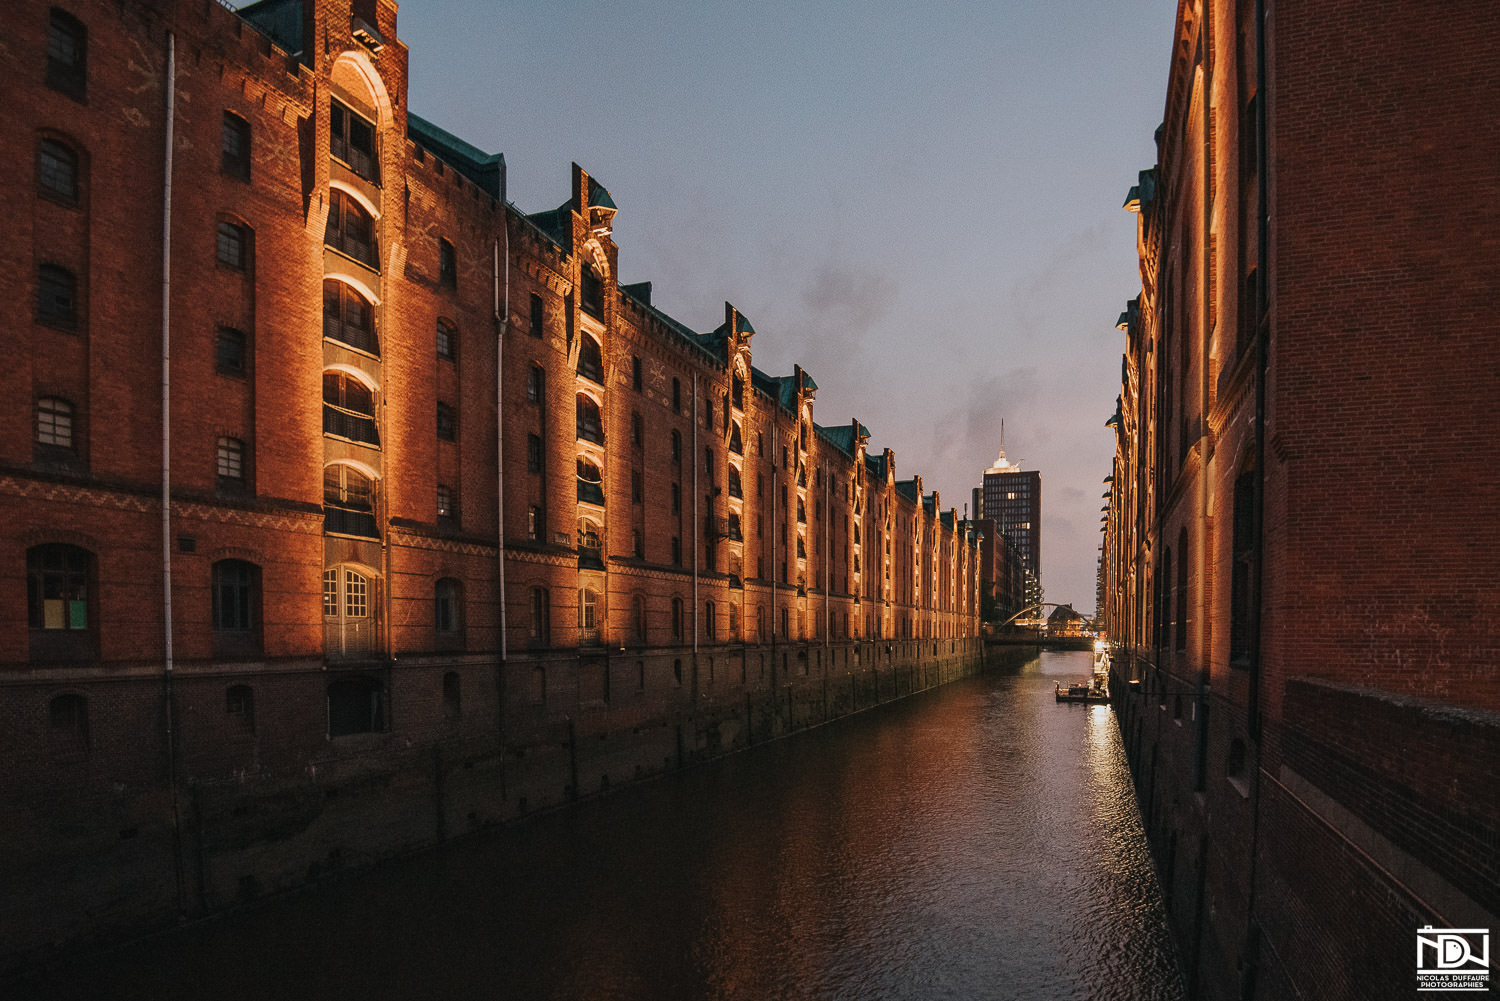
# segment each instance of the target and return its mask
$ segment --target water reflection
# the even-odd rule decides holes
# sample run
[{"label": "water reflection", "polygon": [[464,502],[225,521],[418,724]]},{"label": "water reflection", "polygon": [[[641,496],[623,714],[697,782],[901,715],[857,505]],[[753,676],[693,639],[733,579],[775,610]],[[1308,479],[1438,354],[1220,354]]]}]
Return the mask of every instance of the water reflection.
[{"label": "water reflection", "polygon": [[1117,733],[1108,707],[1055,705],[1053,680],[1087,675],[1089,654],[1044,654],[1018,676],[975,679],[507,831],[139,946],[34,988],[47,998],[265,998],[708,999],[1175,998],[1181,996]]}]

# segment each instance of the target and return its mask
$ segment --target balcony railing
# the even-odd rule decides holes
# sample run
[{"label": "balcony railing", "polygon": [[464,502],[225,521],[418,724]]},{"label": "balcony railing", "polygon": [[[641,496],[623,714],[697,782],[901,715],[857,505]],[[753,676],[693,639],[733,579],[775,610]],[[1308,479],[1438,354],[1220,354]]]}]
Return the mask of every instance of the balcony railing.
[{"label": "balcony railing", "polygon": [[598,444],[604,444],[604,433],[600,421],[581,419],[577,421],[577,438]]},{"label": "balcony railing", "polygon": [[378,355],[379,351],[378,340],[373,331],[341,322],[338,318],[325,316],[324,323],[324,336],[365,352]]},{"label": "balcony railing", "polygon": [[379,539],[378,523],[372,512],[330,506],[325,508],[325,532],[332,534],[339,534]]},{"label": "balcony railing", "polygon": [[374,269],[378,267],[378,256],[373,242],[360,239],[352,234],[330,228],[325,238],[325,244]]},{"label": "balcony railing", "polygon": [[324,433],[380,448],[380,439],[377,425],[373,418],[366,415],[358,414],[325,404],[323,410],[323,428]]},{"label": "balcony railing", "polygon": [[375,622],[372,616],[341,619],[325,619],[324,642],[325,656],[330,659],[360,658],[369,656],[375,649]]},{"label": "balcony railing", "polygon": [[578,627],[578,642],[579,646],[588,647],[596,647],[602,645],[602,632],[600,628],[596,627]]}]

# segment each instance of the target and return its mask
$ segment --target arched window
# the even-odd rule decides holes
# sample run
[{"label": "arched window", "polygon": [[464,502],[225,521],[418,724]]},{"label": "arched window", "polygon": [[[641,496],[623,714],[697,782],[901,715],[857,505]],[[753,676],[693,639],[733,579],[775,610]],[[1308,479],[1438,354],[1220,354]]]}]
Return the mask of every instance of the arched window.
[{"label": "arched window", "polygon": [[351,535],[368,538],[379,538],[379,530],[375,515],[375,482],[353,467],[339,462],[325,467],[325,531],[332,534]]},{"label": "arched window", "polygon": [[35,423],[35,440],[40,452],[66,453],[64,457],[76,456],[74,409],[69,401],[56,397],[43,397],[37,401]]},{"label": "arched window", "polygon": [[39,322],[52,326],[70,330],[78,326],[77,280],[73,272],[61,266],[43,263],[38,267],[38,285],[37,318]]},{"label": "arched window", "polygon": [[249,123],[245,119],[234,113],[226,110],[223,114],[221,129],[221,172],[226,175],[242,181],[250,181],[250,169],[251,135]]},{"label": "arched window", "polygon": [[53,754],[63,758],[77,758],[86,757],[89,751],[89,733],[87,701],[82,695],[68,693],[55,696],[48,704],[48,741]]},{"label": "arched window", "polygon": [[456,361],[458,334],[456,327],[447,320],[439,318],[436,323],[436,353],[439,358],[450,361]]},{"label": "arched window", "polygon": [[367,655],[375,650],[375,610],[377,606],[372,579],[348,565],[326,569],[323,576],[323,606],[325,633],[325,655],[329,657],[358,657]]},{"label": "arched window", "polygon": [[244,491],[247,483],[246,468],[246,450],[244,442],[237,438],[222,436],[217,439],[216,452],[216,469],[217,487],[220,492],[238,493]]},{"label": "arched window", "polygon": [[434,588],[434,623],[439,646],[445,648],[462,646],[464,632],[463,617],[463,590],[460,581],[450,578],[443,578],[436,582]]},{"label": "arched window", "polygon": [[671,433],[670,458],[673,465],[680,465],[682,449],[682,439],[679,431],[673,430]]},{"label": "arched window", "polygon": [[546,645],[550,640],[550,599],[548,589],[541,587],[533,587],[530,591],[530,615],[528,623],[528,638],[535,645]]},{"label": "arched window", "polygon": [[741,524],[741,520],[739,515],[734,513],[729,513],[727,520],[727,539],[738,541],[742,539]]},{"label": "arched window", "polygon": [[372,268],[378,268],[378,252],[374,219],[358,200],[341,189],[335,188],[330,192],[329,212],[325,229],[325,244]]},{"label": "arched window", "polygon": [[545,371],[540,365],[532,364],[528,370],[527,393],[527,402],[532,403],[544,403],[545,379]]},{"label": "arched window", "polygon": [[633,412],[631,416],[631,434],[632,446],[637,450],[642,450],[644,443],[644,425],[642,417],[639,412]]},{"label": "arched window", "polygon": [[602,281],[598,273],[589,264],[584,264],[581,269],[580,307],[587,314],[599,319],[603,319],[603,304]]},{"label": "arched window", "polygon": [[674,377],[672,381],[672,404],[674,412],[680,414],[682,410],[681,389],[680,379]]},{"label": "arched window", "polygon": [[602,474],[598,466],[591,459],[581,456],[576,460],[577,480],[577,499],[581,502],[599,505],[603,505],[605,501],[602,485]]},{"label": "arched window", "polygon": [[252,262],[251,243],[252,237],[251,230],[240,222],[230,219],[220,219],[217,224],[216,247],[216,257],[219,264],[236,271],[248,271]]},{"label": "arched window", "polygon": [[578,393],[576,405],[577,438],[603,445],[605,440],[603,427],[598,404],[588,394]]},{"label": "arched window", "polygon": [[449,671],[444,674],[443,681],[443,706],[444,718],[448,720],[455,720],[461,717],[462,711],[461,686],[461,679],[457,672]]},{"label": "arched window", "polygon": [[737,498],[741,498],[743,495],[741,475],[739,469],[731,464],[728,468],[727,483],[727,490],[730,497]]},{"label": "arched window", "polygon": [[340,679],[331,683],[327,690],[328,732],[330,737],[382,731],[385,725],[384,692],[379,682],[373,678],[360,676]]},{"label": "arched window", "polygon": [[740,424],[736,421],[733,425],[729,445],[729,451],[734,454],[743,455],[744,450],[743,448]]},{"label": "arched window", "polygon": [[67,12],[55,7],[50,10],[47,43],[46,85],[82,101],[86,93],[87,75],[87,30],[83,24]]},{"label": "arched window", "polygon": [[374,392],[361,381],[344,372],[325,372],[323,376],[323,429],[326,434],[379,448],[380,444],[378,426],[375,420]]},{"label": "arched window", "polygon": [[743,392],[744,394],[744,380],[737,371],[732,377],[731,392],[732,403],[735,409],[744,410]]},{"label": "arched window", "polygon": [[603,384],[603,368],[601,348],[597,340],[590,336],[585,334],[581,340],[577,366],[577,374],[599,384]]},{"label": "arched window", "polygon": [[41,141],[38,148],[37,178],[39,190],[44,196],[71,206],[77,203],[79,195],[79,161],[76,152],[66,144],[56,139],[47,138]]},{"label": "arched window", "polygon": [[93,608],[90,596],[94,554],[77,546],[59,543],[35,546],[27,550],[27,594],[31,660],[88,659],[93,656],[94,643]]},{"label": "arched window", "polygon": [[213,637],[215,656],[255,655],[260,651],[260,599],[260,568],[251,562],[235,559],[215,561],[211,570],[211,602]]},{"label": "arched window", "polygon": [[330,154],[347,165],[360,177],[378,183],[379,177],[376,143],[377,131],[373,124],[337,100],[331,100],[330,105]]},{"label": "arched window", "polygon": [[379,346],[376,332],[374,307],[362,294],[346,283],[331,278],[324,280],[324,336],[370,354],[379,355]]}]

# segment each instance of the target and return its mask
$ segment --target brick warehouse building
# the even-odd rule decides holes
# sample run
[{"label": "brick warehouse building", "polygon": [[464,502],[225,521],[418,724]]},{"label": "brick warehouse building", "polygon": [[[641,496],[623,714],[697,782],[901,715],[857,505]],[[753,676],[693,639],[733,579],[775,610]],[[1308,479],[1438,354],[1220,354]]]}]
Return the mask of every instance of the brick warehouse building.
[{"label": "brick warehouse building", "polygon": [[1157,167],[1142,173],[1126,204],[1137,215],[1142,292],[1119,318],[1127,342],[1105,535],[1103,610],[1113,645],[1118,717],[1192,996],[1200,998],[1407,998],[1416,996],[1418,928],[1496,929],[1500,905],[1500,671],[1496,668],[1500,599],[1500,462],[1487,420],[1500,379],[1495,305],[1500,287],[1500,126],[1492,99],[1500,80],[1500,7],[1490,3],[1380,5],[1188,0],[1179,4]]},{"label": "brick warehouse building", "polygon": [[235,13],[209,0],[19,0],[2,15],[13,63],[0,128],[8,149],[0,191],[10,228],[0,280],[14,356],[4,372],[0,432],[0,665],[0,805],[3,962],[232,903],[852,711],[971,671],[979,664],[977,533],[869,441],[861,423],[814,423],[815,380],[804,370],[771,377],[751,365],[752,325],[730,305],[713,331],[699,334],[652,306],[650,284],[619,286],[610,194],[576,165],[560,207],[526,216],[505,201],[504,164],[407,110],[407,57],[390,0],[271,0]]}]

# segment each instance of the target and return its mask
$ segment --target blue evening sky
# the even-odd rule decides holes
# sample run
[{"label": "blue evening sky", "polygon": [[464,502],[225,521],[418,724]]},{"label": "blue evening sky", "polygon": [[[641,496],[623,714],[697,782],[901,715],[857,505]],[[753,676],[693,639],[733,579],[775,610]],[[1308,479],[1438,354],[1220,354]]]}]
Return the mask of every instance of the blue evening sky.
[{"label": "blue evening sky", "polygon": [[826,426],[857,418],[872,429],[871,449],[894,448],[898,477],[915,475],[961,513],[998,450],[1004,417],[1007,454],[1043,476],[1042,578],[1048,600],[1093,609],[1103,476],[1110,472],[1114,439],[1103,423],[1114,410],[1123,340],[1113,321],[1139,289],[1134,217],[1120,207],[1139,170],[1154,164],[1153,132],[1162,116],[1175,4],[1169,0],[1046,0],[957,3],[598,2],[510,3],[406,0],[398,32],[410,49],[409,108],[486,151],[506,154],[510,200],[526,213],[554,209],[568,198],[570,163],[576,161],[607,187],[620,210],[615,224],[621,282],[652,281],[654,304],[696,331],[717,327],[728,299],[754,323],[756,366],[777,375],[800,363],[819,382],[815,418]]}]

